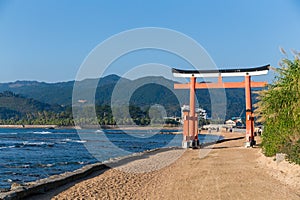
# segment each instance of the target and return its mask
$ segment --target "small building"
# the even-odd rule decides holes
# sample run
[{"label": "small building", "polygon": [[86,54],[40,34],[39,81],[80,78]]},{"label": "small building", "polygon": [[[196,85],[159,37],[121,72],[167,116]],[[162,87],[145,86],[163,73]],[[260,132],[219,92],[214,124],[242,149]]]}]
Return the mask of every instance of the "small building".
[{"label": "small building", "polygon": [[236,122],[230,119],[224,122],[226,123],[224,124],[234,127],[236,126]]}]

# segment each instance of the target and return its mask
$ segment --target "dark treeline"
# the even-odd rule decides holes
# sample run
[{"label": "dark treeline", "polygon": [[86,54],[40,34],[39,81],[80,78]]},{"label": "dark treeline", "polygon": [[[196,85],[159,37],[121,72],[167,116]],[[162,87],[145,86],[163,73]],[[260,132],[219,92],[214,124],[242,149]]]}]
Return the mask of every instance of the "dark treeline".
[{"label": "dark treeline", "polygon": [[121,105],[116,107],[112,107],[108,105],[102,105],[100,106],[95,106],[96,118],[95,118],[90,114],[94,111],[94,107],[90,106],[79,107],[75,107],[75,112],[74,110],[75,115],[74,117],[77,125],[81,126],[88,125],[97,125],[95,124],[104,125],[129,125],[127,126],[133,125],[146,126],[152,124],[152,125],[159,124],[179,125],[179,122],[174,119],[164,119],[164,116],[159,107],[155,108],[156,107],[150,107],[142,108],[137,106],[131,105],[127,106],[125,105]]}]

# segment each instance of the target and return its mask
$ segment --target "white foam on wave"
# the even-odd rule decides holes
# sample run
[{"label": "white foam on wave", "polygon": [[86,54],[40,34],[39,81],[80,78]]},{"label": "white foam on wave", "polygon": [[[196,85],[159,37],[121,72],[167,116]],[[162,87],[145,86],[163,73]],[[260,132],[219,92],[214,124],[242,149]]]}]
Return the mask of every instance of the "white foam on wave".
[{"label": "white foam on wave", "polygon": [[49,145],[51,145],[49,146],[54,145],[54,143],[40,142],[32,142],[27,141],[23,142],[23,145],[26,146],[38,146]]},{"label": "white foam on wave", "polygon": [[55,166],[55,163],[51,163],[49,164],[38,164],[38,166],[43,168],[47,168]]},{"label": "white foam on wave", "polygon": [[32,133],[37,134],[51,134],[53,132],[47,131],[35,131]]},{"label": "white foam on wave", "polygon": [[30,168],[31,167],[30,164],[21,164],[23,165],[15,166],[15,168]]},{"label": "white foam on wave", "polygon": [[69,142],[80,143],[84,143],[88,141],[84,140],[75,140],[67,138],[61,141],[64,142]]},{"label": "white foam on wave", "polygon": [[74,140],[73,142],[80,143],[84,143],[88,141],[84,140]]},{"label": "white foam on wave", "polygon": [[44,142],[33,142],[25,141],[24,140],[23,145],[35,145],[40,146],[38,145],[43,145],[46,143]]},{"label": "white foam on wave", "polygon": [[17,147],[14,145],[9,145],[11,146],[6,146],[0,147],[0,149],[4,149]]}]

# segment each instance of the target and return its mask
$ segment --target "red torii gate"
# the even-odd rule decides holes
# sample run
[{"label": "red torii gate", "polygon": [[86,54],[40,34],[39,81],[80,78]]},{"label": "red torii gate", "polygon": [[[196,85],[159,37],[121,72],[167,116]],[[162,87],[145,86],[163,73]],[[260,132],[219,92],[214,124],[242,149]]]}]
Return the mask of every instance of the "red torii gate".
[{"label": "red torii gate", "polygon": [[[195,147],[199,146],[198,133],[198,117],[195,111],[195,89],[218,88],[245,88],[246,110],[246,147],[252,147],[256,143],[254,139],[254,120],[252,108],[251,95],[251,87],[262,87],[266,86],[267,82],[251,82],[251,76],[262,75],[267,74],[269,69],[270,65],[266,65],[259,67],[252,68],[234,69],[206,70],[188,70],[172,69],[172,72],[175,77],[181,77],[190,78],[190,82],[183,84],[174,84],[174,89],[190,89],[190,110],[183,110],[183,139],[182,146],[185,148],[191,147]],[[223,82],[221,77],[233,77],[236,76],[245,76],[245,81],[241,82]],[[218,77],[218,82],[214,83],[199,83],[195,81],[197,77],[205,78],[208,77]]]}]

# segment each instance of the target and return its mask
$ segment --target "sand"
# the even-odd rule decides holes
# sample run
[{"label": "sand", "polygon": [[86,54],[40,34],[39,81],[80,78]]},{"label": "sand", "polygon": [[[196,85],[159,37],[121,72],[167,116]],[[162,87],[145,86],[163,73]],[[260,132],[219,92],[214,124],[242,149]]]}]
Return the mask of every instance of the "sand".
[{"label": "sand", "polygon": [[[270,199],[274,200],[279,199],[300,199],[300,166],[292,165],[285,161],[278,163],[271,158],[267,158],[262,155],[260,148],[244,148],[244,139],[237,139],[224,142],[198,150],[182,150],[178,149],[152,154],[145,158],[120,165],[104,171],[99,175],[95,177],[75,184],[68,188],[59,188],[55,191],[45,194],[42,198],[49,199],[160,199]],[[225,138],[237,138],[243,134],[237,133],[225,133]]]}]

